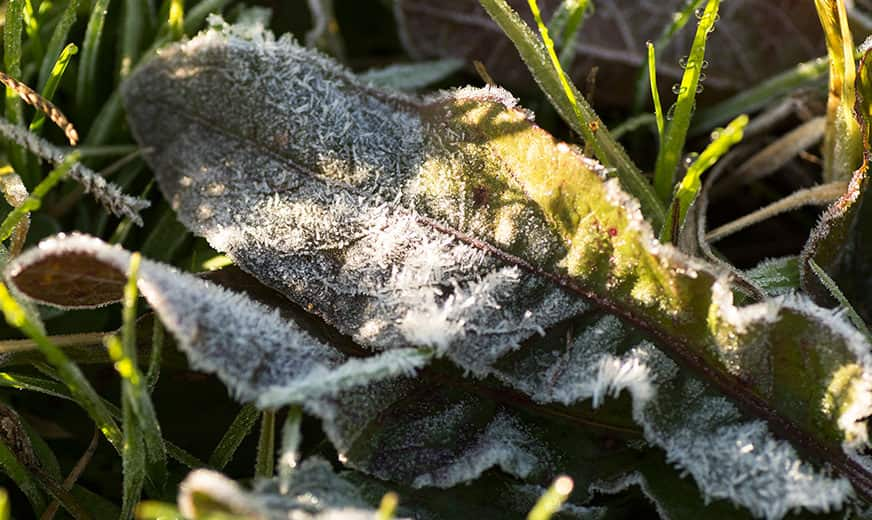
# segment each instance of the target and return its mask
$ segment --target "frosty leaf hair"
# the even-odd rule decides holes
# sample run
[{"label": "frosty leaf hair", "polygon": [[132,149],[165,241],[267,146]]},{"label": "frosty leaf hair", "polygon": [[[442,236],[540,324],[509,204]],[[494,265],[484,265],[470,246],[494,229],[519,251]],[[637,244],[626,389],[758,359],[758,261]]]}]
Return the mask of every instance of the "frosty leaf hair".
[{"label": "frosty leaf hair", "polygon": [[[734,305],[729,275],[657,241],[637,205],[597,163],[536,127],[510,94],[498,88],[455,90],[423,99],[375,89],[325,58],[286,39],[220,25],[185,44],[168,48],[126,82],[124,96],[133,132],[143,146],[163,192],[185,224],[244,269],[373,351],[392,351],[414,345],[435,349],[464,371],[478,377],[493,376],[541,404],[572,404],[629,389],[634,397],[634,418],[644,426],[645,435],[692,475],[706,497],[726,497],[760,514],[777,516],[797,506],[823,510],[843,504],[850,492],[843,481],[785,469],[800,465],[790,446],[773,441],[760,422],[740,422],[735,411],[696,397],[715,390],[850,480],[861,495],[872,496],[872,477],[849,455],[869,442],[865,418],[872,412],[870,344],[841,318],[799,297],[772,299],[742,309]],[[693,430],[656,429],[650,405],[682,383],[663,372],[665,363],[643,364],[640,334],[711,386],[663,403],[659,412],[693,425]],[[726,448],[701,458],[692,438],[718,437],[717,447],[748,437],[776,476],[766,483],[748,477],[749,460]],[[345,392],[333,399],[314,400],[306,405],[326,421],[328,434],[342,453],[346,446],[340,431],[368,418],[340,405]],[[403,479],[432,472],[425,468],[380,467],[367,457],[350,457],[352,463],[384,478]],[[516,450],[505,467],[522,477],[548,468],[526,468]],[[576,337],[593,355],[577,358],[566,350],[566,337]],[[825,496],[815,496],[797,482],[817,478],[827,482]],[[720,478],[720,471],[766,490],[767,495]],[[595,340],[599,331],[619,330],[611,346]],[[477,474],[445,471],[445,483]],[[543,366],[553,370],[546,380],[535,379]],[[354,437],[347,447],[365,445],[366,439]],[[604,315],[617,324],[598,329]],[[558,368],[554,359],[572,359]]]}]

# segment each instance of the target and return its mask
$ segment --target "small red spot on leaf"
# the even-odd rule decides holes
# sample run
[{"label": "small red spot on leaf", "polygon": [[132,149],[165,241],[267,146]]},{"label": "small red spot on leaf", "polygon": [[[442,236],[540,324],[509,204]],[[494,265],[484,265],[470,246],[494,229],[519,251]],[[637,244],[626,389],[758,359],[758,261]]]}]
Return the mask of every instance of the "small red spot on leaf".
[{"label": "small red spot on leaf", "polygon": [[608,234],[613,237],[617,236],[618,232],[617,228],[611,227],[608,230]]}]

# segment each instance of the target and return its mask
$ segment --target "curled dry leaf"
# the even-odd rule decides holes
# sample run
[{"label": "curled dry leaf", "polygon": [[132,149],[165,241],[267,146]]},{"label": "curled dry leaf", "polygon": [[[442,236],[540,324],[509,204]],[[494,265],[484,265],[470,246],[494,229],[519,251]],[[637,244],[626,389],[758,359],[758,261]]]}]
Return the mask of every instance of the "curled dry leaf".
[{"label": "curled dry leaf", "polygon": [[[710,46],[717,51],[706,71],[706,91],[723,93],[735,91],[756,83],[779,71],[824,54],[823,38],[812,3],[789,0],[732,0],[723,4],[717,30],[711,37]],[[514,88],[532,84],[529,75],[511,43],[486,14],[477,0],[436,0],[424,2],[413,0],[396,0],[395,11],[402,40],[410,54],[418,59],[456,57],[470,63],[474,60],[482,61],[500,84]],[[685,0],[609,0],[595,3],[595,12],[585,22],[576,42],[576,60],[569,73],[578,84],[584,82],[592,66],[598,66],[597,81],[597,98],[612,103],[627,103],[631,98],[635,77],[647,56],[645,42],[657,40],[661,32],[671,21],[671,15],[686,4]],[[658,71],[666,88],[681,77],[680,59],[687,53],[694,30],[692,22],[677,34],[658,62]],[[543,14],[548,17],[562,0],[539,0]],[[510,0],[508,4],[531,20],[526,0]]]}]

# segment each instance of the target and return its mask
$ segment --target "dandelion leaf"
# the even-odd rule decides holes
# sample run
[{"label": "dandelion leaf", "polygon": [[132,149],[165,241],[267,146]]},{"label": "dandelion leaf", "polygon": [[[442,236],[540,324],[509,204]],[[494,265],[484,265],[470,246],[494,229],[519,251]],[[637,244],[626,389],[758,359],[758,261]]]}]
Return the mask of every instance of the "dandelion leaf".
[{"label": "dandelion leaf", "polygon": [[[252,275],[370,350],[385,355],[415,346],[443,357],[471,376],[495,378],[541,405],[602,404],[603,398],[627,390],[632,400],[632,415],[650,442],[665,449],[669,459],[691,475],[706,497],[729,499],[759,514],[779,515],[798,507],[821,511],[841,506],[854,490],[867,495],[868,475],[855,452],[868,442],[866,419],[871,410],[869,344],[841,318],[798,296],[780,297],[740,309],[733,302],[729,275],[657,242],[634,201],[597,163],[538,128],[510,94],[498,88],[462,89],[421,98],[375,89],[321,55],[271,35],[219,26],[189,42],[166,49],[127,82],[123,93],[132,130],[181,222]],[[395,466],[380,474],[369,453],[358,454],[342,439],[368,422],[372,407],[389,411],[401,390],[379,390],[379,385],[403,385],[395,372],[383,383],[372,383],[355,407],[342,406],[337,395],[309,400],[308,409],[325,420],[327,432],[339,450],[382,478],[431,478],[451,467],[445,460],[429,471],[425,460],[408,475]],[[498,413],[477,427],[514,447],[494,463],[523,478],[537,474],[520,446],[531,446]],[[771,438],[770,429],[842,476],[829,477],[800,462],[791,444]],[[459,466],[450,470],[452,484],[479,474]],[[557,341],[551,332],[570,323],[574,328]],[[455,435],[461,425],[448,422],[439,435]],[[701,380],[690,378],[679,367],[688,368]],[[773,468],[761,477],[759,465]]]}]

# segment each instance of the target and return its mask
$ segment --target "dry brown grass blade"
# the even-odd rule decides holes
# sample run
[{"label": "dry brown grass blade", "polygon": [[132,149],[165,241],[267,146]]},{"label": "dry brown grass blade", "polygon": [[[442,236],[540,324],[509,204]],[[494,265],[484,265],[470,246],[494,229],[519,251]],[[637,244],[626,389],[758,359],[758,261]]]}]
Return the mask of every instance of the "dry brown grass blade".
[{"label": "dry brown grass blade", "polygon": [[25,84],[12,77],[5,73],[0,72],[0,83],[14,91],[24,101],[46,115],[53,123],[63,130],[71,146],[76,146],[79,139],[79,135],[71,121],[52,102],[45,98]]}]

